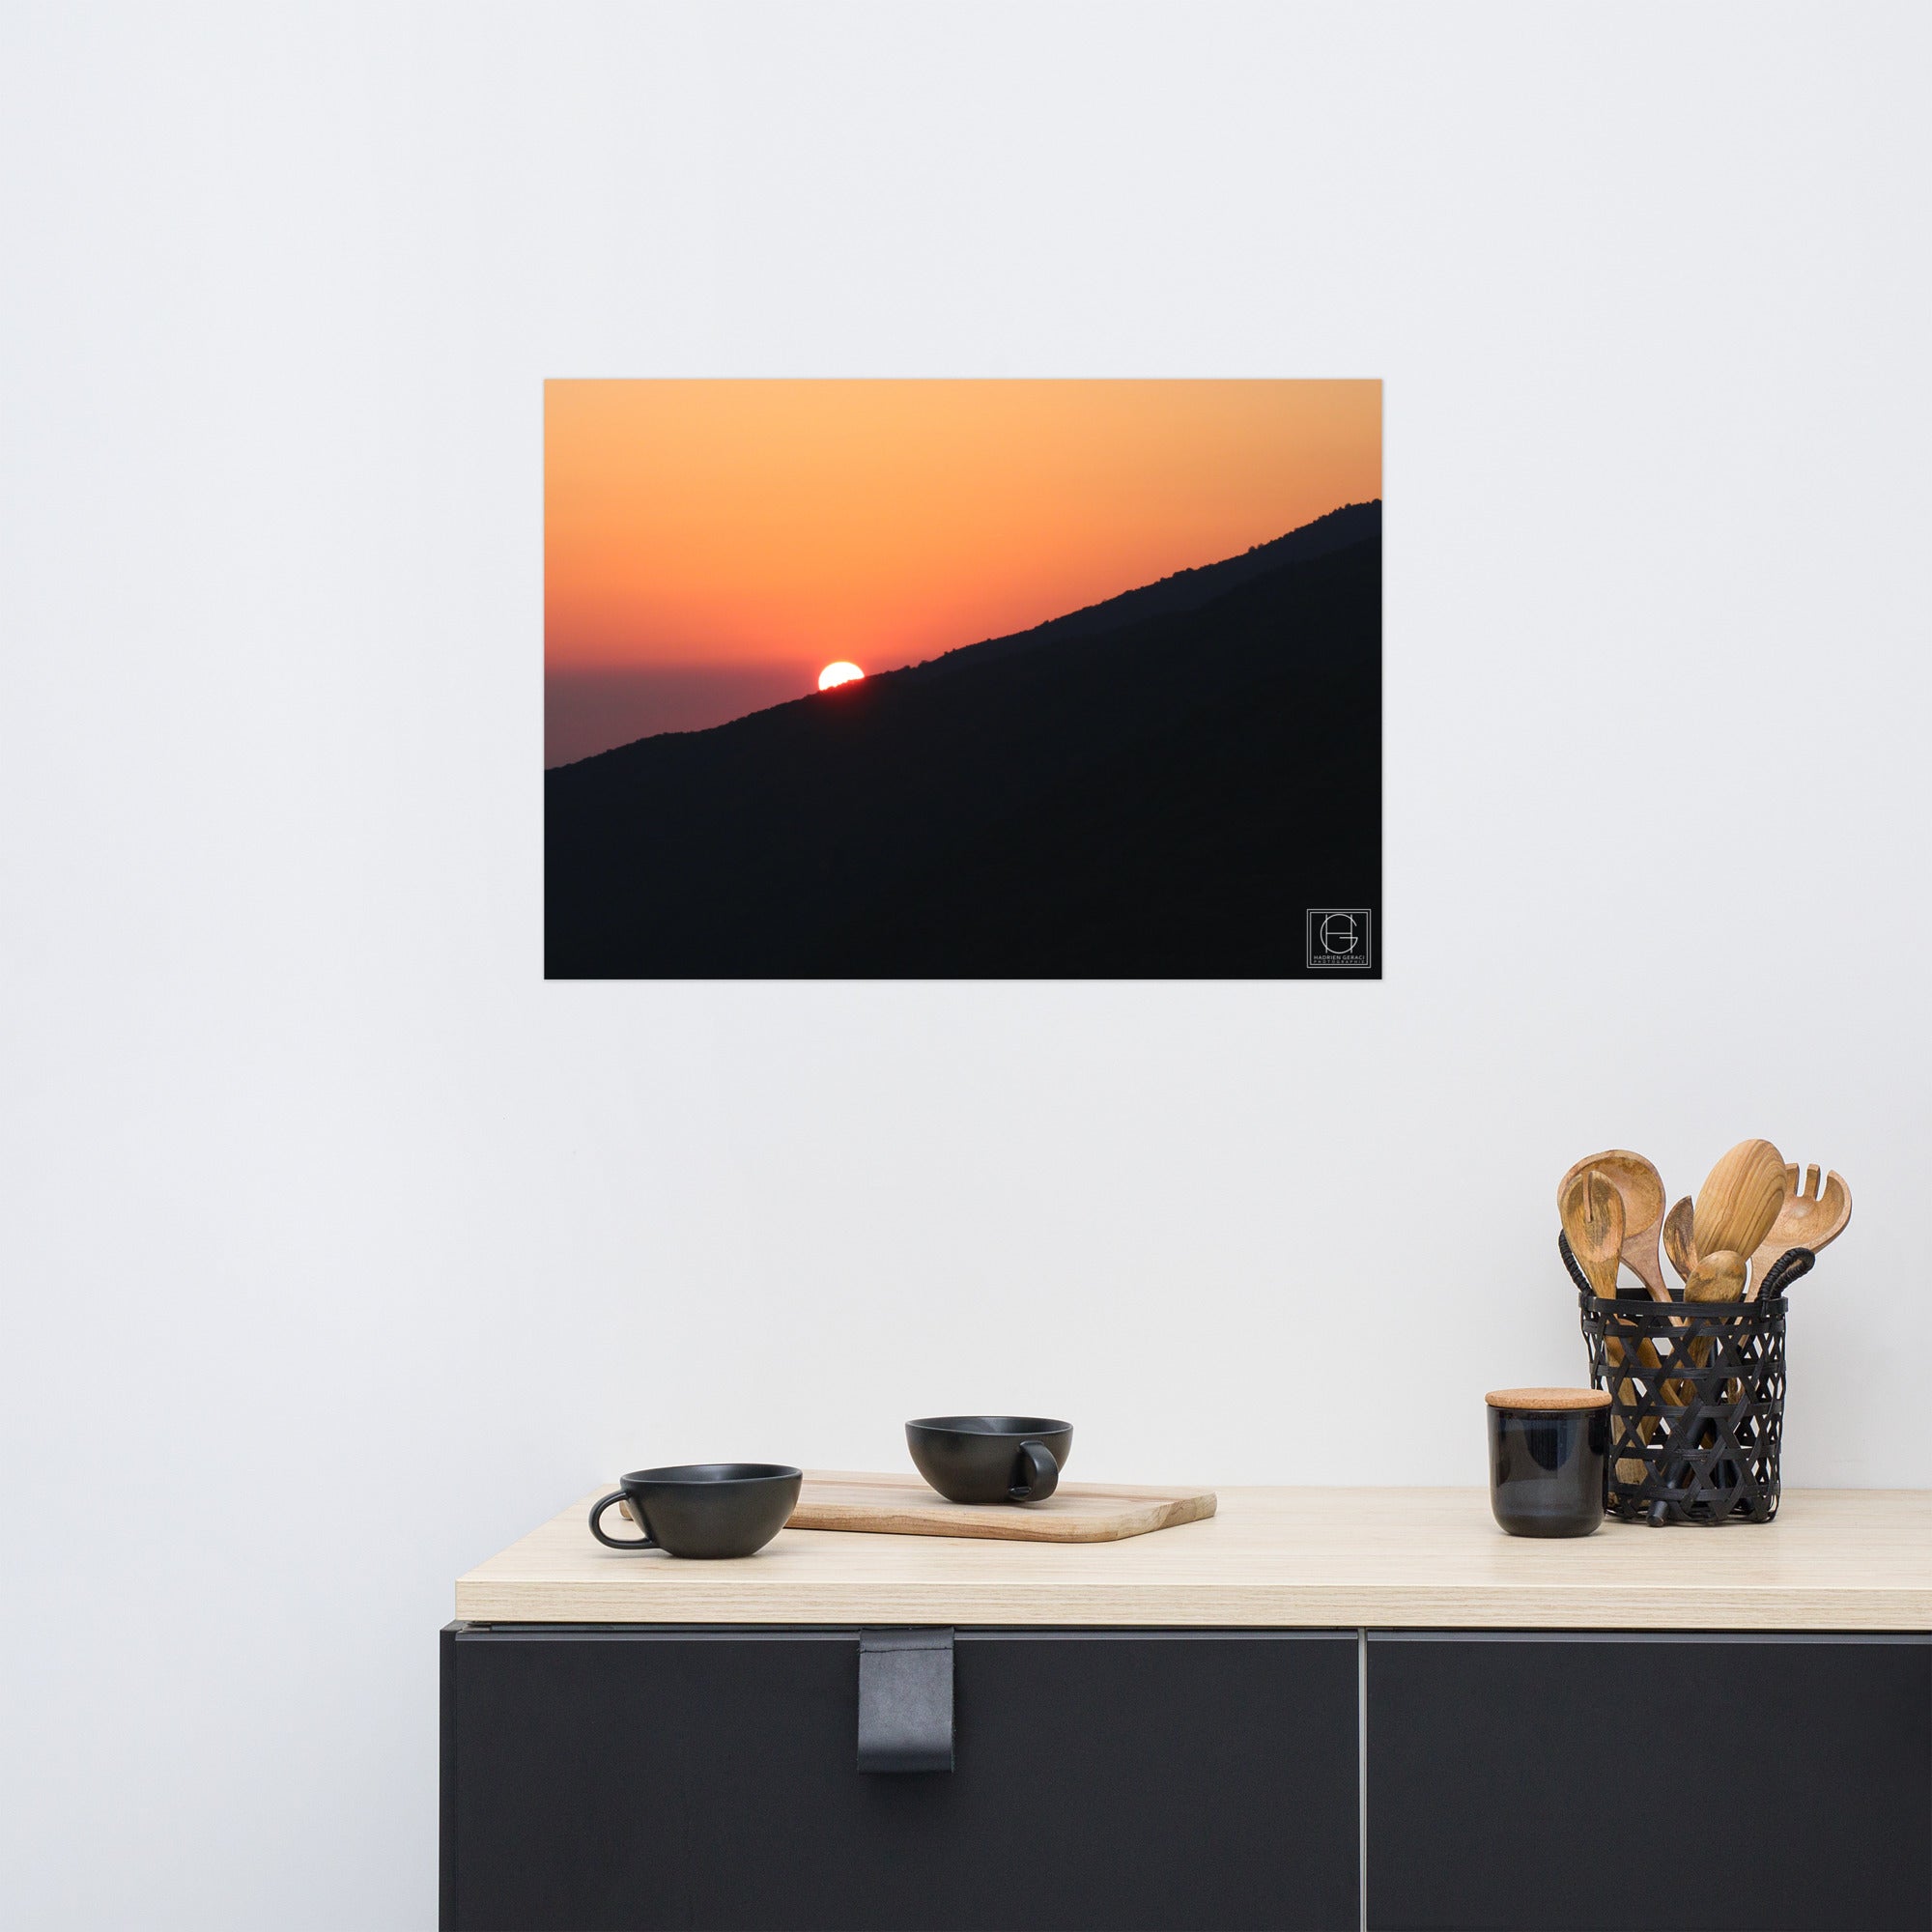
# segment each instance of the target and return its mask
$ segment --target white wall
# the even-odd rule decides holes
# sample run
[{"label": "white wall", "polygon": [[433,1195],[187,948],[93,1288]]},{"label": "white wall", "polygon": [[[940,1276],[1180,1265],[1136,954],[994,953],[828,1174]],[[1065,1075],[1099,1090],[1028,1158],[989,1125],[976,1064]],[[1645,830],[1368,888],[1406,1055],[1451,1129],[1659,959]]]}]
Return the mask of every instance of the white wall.
[{"label": "white wall", "polygon": [[[1553,1181],[1575,1154],[1608,1144],[1652,1151],[1674,1196],[1747,1133],[1844,1171],[1860,1203],[1853,1231],[1795,1296],[1788,1474],[1796,1484],[1932,1485],[1923,1406],[1928,764],[1925,10],[1916,7],[367,7],[8,9],[0,47],[0,1169],[4,1169],[5,1916],[35,1927],[424,1927],[434,1920],[435,1640],[455,1574],[622,1467],[715,1454],[893,1467],[903,1416],[951,1406],[1039,1406],[1076,1418],[1083,1475],[1361,1483],[1479,1482],[1484,1387],[1583,1375],[1573,1300],[1553,1261]],[[1387,380],[1387,978],[1380,985],[546,985],[540,956],[540,381],[549,375],[1378,375]]]}]

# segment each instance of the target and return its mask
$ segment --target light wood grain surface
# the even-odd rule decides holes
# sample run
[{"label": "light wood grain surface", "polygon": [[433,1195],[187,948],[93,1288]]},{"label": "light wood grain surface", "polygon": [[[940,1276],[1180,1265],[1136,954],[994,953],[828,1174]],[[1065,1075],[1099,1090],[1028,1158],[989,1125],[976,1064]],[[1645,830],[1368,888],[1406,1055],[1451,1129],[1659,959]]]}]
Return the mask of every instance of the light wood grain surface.
[{"label": "light wood grain surface", "polygon": [[984,1538],[1036,1542],[1098,1542],[1137,1536],[1212,1516],[1217,1502],[1212,1490],[1061,1483],[1050,1499],[1022,1506],[957,1504],[937,1495],[919,1476],[892,1473],[825,1473],[808,1475],[788,1527],[848,1532]]},{"label": "light wood grain surface", "polygon": [[1611,1399],[1608,1390],[1559,1386],[1531,1386],[1489,1391],[1484,1400],[1489,1407],[1506,1410],[1549,1413],[1585,1410],[1608,1406]]},{"label": "light wood grain surface", "polygon": [[1215,1517],[1123,1542],[1034,1544],[787,1529],[753,1558],[705,1563],[603,1549],[584,1526],[591,1494],[457,1581],[455,1615],[478,1622],[638,1622],[1276,1627],[1873,1630],[1932,1630],[1932,1492],[1786,1492],[1776,1522],[1708,1529],[1610,1523],[1584,1540],[1511,1539],[1495,1526],[1482,1489],[1221,1489]]}]

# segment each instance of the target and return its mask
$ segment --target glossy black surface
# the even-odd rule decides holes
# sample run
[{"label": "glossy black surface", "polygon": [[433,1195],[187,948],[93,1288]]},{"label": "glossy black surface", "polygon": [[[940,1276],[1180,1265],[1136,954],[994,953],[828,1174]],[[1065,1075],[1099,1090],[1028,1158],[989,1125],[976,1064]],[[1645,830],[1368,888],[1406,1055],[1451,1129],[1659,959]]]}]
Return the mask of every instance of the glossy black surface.
[{"label": "glossy black surface", "polygon": [[[803,1475],[797,1467],[761,1463],[714,1463],[673,1466],[632,1472],[621,1477],[619,1489],[599,1499],[590,1512],[589,1526],[600,1542],[619,1549],[660,1549],[675,1557],[712,1559],[750,1556],[776,1537],[796,1505]],[[605,1531],[600,1518],[621,1500],[628,1502],[641,1538],[620,1538]]]},{"label": "glossy black surface", "polygon": [[1367,1921],[1378,1932],[1908,1932],[1932,1927],[1932,1638],[1632,1634],[1371,1634],[1367,1636]]},{"label": "glossy black surface", "polygon": [[956,1750],[951,1775],[868,1776],[854,1762],[863,1636],[859,1629],[457,1629],[444,1635],[443,1927],[463,1932],[1347,1932],[1358,1924],[1357,1641],[1354,1633],[957,1631],[953,1650]]},{"label": "glossy black surface", "polygon": [[1556,1538],[1587,1535],[1600,1526],[1605,1518],[1608,1412],[1605,1407],[1558,1411],[1532,1411],[1487,1406],[1490,1454],[1492,1505],[1496,1521],[1512,1535]]},{"label": "glossy black surface", "polygon": [[1049,1418],[1002,1416],[955,1416],[920,1418],[904,1425],[911,1457],[922,1477],[940,1494],[954,1502],[978,1504],[1040,1501],[1053,1494],[1071,1449],[1072,1424]]}]

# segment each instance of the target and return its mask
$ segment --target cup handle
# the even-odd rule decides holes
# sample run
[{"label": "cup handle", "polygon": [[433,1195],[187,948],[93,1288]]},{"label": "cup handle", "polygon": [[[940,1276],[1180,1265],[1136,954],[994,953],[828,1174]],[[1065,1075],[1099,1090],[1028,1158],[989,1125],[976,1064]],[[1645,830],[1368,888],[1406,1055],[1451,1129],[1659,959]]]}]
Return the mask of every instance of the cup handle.
[{"label": "cup handle", "polygon": [[1056,1492],[1061,1468],[1050,1451],[1043,1443],[1029,1440],[1020,1444],[1014,1473],[1022,1478],[1009,1487],[1009,1499],[1018,1502],[1045,1500]]},{"label": "cup handle", "polygon": [[625,1502],[625,1493],[621,1490],[603,1496],[592,1508],[589,1515],[589,1527],[598,1541],[614,1549],[627,1550],[651,1548],[659,1547],[645,1525],[638,1521],[641,1540],[619,1540],[606,1533],[601,1524],[601,1518],[611,1506]]}]

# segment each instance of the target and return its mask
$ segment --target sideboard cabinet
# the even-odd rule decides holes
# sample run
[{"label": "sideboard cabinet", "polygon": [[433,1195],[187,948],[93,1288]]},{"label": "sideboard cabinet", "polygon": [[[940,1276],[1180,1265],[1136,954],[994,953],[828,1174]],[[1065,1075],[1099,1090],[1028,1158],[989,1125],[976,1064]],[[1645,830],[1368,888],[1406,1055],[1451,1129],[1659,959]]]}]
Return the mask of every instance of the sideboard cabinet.
[{"label": "sideboard cabinet", "polygon": [[[1925,1499],[1789,1498],[1778,1524],[1711,1532],[1615,1526],[1576,1545],[1516,1545],[1493,1532],[1480,1492],[1232,1492],[1216,1519],[1117,1545],[1046,1547],[788,1531],[757,1559],[711,1566],[601,1552],[571,1511],[463,1579],[442,1644],[441,1924],[451,1932],[869,1932],[1198,1928],[1404,1932],[1932,1932],[1932,1515]],[[1565,1621],[1589,1602],[1631,1623],[1671,1609],[1703,1628],[1594,1628]]]}]

